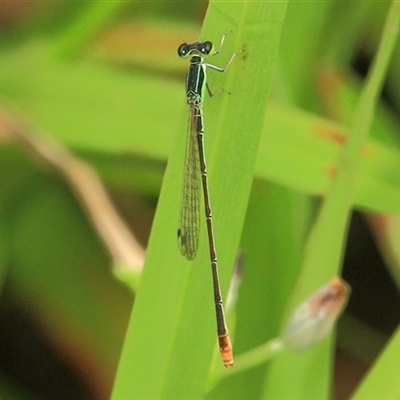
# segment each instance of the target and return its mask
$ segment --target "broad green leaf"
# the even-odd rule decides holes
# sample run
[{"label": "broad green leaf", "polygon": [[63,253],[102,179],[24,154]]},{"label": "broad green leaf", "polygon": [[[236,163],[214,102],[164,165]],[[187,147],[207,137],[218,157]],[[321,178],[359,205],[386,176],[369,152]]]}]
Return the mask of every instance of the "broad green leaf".
[{"label": "broad green leaf", "polygon": [[[185,128],[186,116],[182,116],[181,128],[175,148],[169,160],[149,244],[147,259],[121,359],[112,399],[137,398],[200,398],[204,392],[212,355],[216,342],[215,321],[206,233],[203,222],[199,249],[196,261],[189,263],[181,256],[177,248],[176,234],[185,142]],[[215,230],[215,238],[219,257],[220,276],[224,293],[233,267],[251,187],[255,158],[260,136],[274,62],[278,47],[280,31],[286,8],[286,3],[243,2],[235,3],[210,3],[202,36],[217,43],[223,33],[233,31],[226,39],[222,54],[214,59],[215,64],[224,65],[234,50],[245,49],[244,53],[239,55],[228,72],[222,76],[210,72],[208,79],[213,88],[223,87],[231,92],[230,96],[223,93],[211,101],[207,99],[204,107],[206,148]],[[268,52],[257,51],[267,43],[269,48]]]}]

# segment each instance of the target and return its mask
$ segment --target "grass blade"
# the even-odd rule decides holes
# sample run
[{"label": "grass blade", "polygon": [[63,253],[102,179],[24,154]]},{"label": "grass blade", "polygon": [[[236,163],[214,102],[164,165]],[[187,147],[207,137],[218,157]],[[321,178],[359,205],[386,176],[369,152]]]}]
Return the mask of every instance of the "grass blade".
[{"label": "grass blade", "polygon": [[[199,398],[204,392],[216,339],[211,284],[205,227],[202,223],[199,251],[196,260],[189,263],[178,253],[176,233],[185,141],[185,128],[186,116],[182,116],[182,123],[175,150],[169,160],[151,236],[146,263],[122,355],[112,398]],[[234,31],[226,40],[221,55],[212,60],[214,64],[224,65],[234,50],[245,49],[244,53],[237,57],[227,74],[209,74],[208,80],[214,91],[221,87],[232,92],[230,96],[223,94],[205,102],[205,137],[211,199],[213,206],[216,245],[218,250],[222,288],[226,289],[235,258],[250,192],[256,154],[261,133],[271,77],[278,46],[280,31],[286,8],[286,3],[250,2],[212,3],[209,8],[204,26],[204,37],[217,43],[223,33]],[[270,48],[269,52],[258,51],[267,44]],[[185,92],[182,86],[182,99]]]}]

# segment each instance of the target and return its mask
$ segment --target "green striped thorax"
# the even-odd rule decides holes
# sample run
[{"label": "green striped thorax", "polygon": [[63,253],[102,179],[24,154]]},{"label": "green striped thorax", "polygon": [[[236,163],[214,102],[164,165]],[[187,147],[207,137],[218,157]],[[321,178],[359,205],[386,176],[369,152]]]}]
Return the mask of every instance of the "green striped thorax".
[{"label": "green striped thorax", "polygon": [[206,67],[203,63],[203,59],[209,55],[213,50],[214,46],[209,40],[204,42],[197,42],[190,44],[184,43],[179,46],[178,51],[178,55],[183,58],[191,57],[189,70],[186,79],[186,93],[188,104],[195,107],[201,107],[202,100],[204,96],[204,92],[206,84]]}]

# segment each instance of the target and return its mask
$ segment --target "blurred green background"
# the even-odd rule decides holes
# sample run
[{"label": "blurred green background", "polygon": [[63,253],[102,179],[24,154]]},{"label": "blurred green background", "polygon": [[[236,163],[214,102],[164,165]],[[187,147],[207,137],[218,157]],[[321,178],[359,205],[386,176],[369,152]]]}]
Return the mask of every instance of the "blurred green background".
[{"label": "blurred green background", "polygon": [[[142,246],[146,247],[166,164],[186,113],[183,84],[188,64],[177,57],[176,50],[181,42],[197,40],[208,3],[197,1],[176,2],[0,2],[0,122],[8,116],[25,123],[27,136],[53,138],[96,169],[121,215]],[[114,277],[116,259],[110,254],[64,176],[40,158],[27,146],[0,128],[0,275],[1,279],[0,324],[0,398],[11,399],[109,399],[134,298],[134,290]],[[376,50],[389,6],[388,2],[310,2],[289,2],[281,39],[271,95],[255,168],[255,175],[242,237],[243,279],[235,309],[231,310],[236,352],[242,353],[278,335],[286,301],[296,279],[306,237],[335,166],[336,156],[346,133],[341,128],[350,120],[361,84]],[[353,289],[348,311],[339,324],[332,392],[337,399],[347,399],[398,325],[400,312],[400,263],[398,250],[400,198],[399,80],[400,46],[397,45],[365,153],[355,195],[357,209],[350,227],[343,274]],[[264,398],[268,364],[222,381],[207,396],[211,398]],[[137,275],[142,265],[136,265],[133,273]]]}]

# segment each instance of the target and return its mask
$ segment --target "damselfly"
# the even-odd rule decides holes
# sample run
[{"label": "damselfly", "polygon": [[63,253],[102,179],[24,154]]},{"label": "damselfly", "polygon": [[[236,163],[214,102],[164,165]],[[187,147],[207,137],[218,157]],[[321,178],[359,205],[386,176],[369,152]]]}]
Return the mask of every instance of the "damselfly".
[{"label": "damselfly", "polygon": [[180,251],[188,260],[193,260],[196,256],[198,248],[200,225],[200,179],[202,183],[209,247],[213,283],[215,310],[216,308],[217,331],[220,351],[225,366],[233,366],[233,355],[231,342],[226,322],[219,280],[216,249],[214,237],[212,216],[207,176],[207,172],[204,142],[204,120],[202,108],[205,91],[212,97],[221,92],[222,88],[213,94],[207,84],[206,75],[207,67],[222,73],[227,70],[238,52],[233,53],[225,68],[220,67],[204,62],[205,57],[218,54],[227,35],[223,35],[218,49],[213,52],[213,45],[210,41],[200,42],[200,41],[190,44],[184,43],[178,47],[178,55],[182,58],[191,57],[189,69],[186,80],[186,95],[189,112],[186,153],[184,165],[182,197],[181,201],[180,220],[178,232],[178,243]]}]

